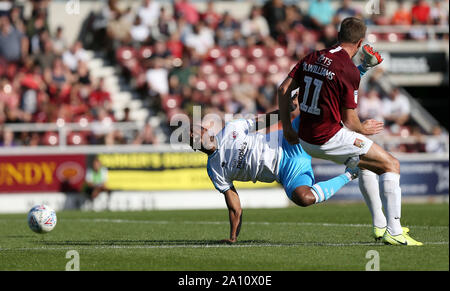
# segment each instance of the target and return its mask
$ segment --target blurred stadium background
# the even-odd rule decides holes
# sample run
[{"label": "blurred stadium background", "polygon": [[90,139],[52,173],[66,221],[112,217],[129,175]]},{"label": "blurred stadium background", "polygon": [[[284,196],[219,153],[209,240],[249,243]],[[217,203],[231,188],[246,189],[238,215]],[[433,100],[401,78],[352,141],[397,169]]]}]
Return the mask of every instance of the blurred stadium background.
[{"label": "blurred stadium background", "polygon": [[[403,199],[423,202],[448,200],[449,187],[448,86],[449,30],[448,1],[389,1],[385,0],[351,1],[306,0],[216,1],[173,0],[103,1],[64,0],[8,1],[0,0],[0,213],[25,212],[34,204],[45,203],[56,209],[123,210],[225,208],[223,198],[213,189],[206,172],[206,156],[181,147],[169,146],[169,136],[175,128],[169,121],[178,113],[191,113],[193,105],[202,105],[202,114],[215,113],[262,113],[277,107],[276,88],[296,62],[311,51],[335,44],[339,21],[350,15],[364,18],[368,26],[367,41],[382,53],[384,63],[364,76],[360,90],[359,113],[361,119],[374,118],[386,121],[386,131],[372,138],[401,159]],[[236,183],[244,207],[285,207],[290,204],[278,184]],[[91,202],[83,192],[86,174],[96,156],[107,173],[106,190]],[[313,166],[317,181],[342,173],[343,167],[315,159]],[[342,190],[333,200],[363,200],[354,181]]]}]

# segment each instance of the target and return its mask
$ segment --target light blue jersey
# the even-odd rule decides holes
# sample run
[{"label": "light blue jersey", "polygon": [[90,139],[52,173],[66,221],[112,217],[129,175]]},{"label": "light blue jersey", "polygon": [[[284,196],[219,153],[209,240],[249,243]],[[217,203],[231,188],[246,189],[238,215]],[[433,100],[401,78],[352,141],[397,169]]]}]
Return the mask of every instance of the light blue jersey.
[{"label": "light blue jersey", "polygon": [[[282,131],[265,134],[254,132],[255,128],[255,124],[253,120],[240,119],[228,123],[216,137],[218,149],[208,157],[207,169],[208,174],[216,189],[222,193],[233,187],[233,181],[253,181],[270,182],[277,181],[281,183],[285,189],[287,195],[291,198],[294,188],[304,185],[311,186],[314,184],[314,178],[311,166],[311,157],[302,149],[301,144],[291,145],[284,139]],[[299,118],[296,118],[293,122],[294,129],[298,131]]]}]

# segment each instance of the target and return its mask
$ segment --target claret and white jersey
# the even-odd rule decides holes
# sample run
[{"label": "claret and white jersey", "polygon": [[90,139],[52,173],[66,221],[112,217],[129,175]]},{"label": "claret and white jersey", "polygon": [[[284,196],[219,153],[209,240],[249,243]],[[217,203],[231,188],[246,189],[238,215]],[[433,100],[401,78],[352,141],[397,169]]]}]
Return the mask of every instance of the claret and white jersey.
[{"label": "claret and white jersey", "polygon": [[217,150],[208,157],[207,170],[209,176],[217,190],[223,193],[233,187],[233,181],[251,181],[272,182],[278,179],[279,162],[282,154],[281,141],[283,135],[281,131],[264,134],[255,132],[255,120],[238,119],[227,123],[220,133],[216,136],[217,146]]}]

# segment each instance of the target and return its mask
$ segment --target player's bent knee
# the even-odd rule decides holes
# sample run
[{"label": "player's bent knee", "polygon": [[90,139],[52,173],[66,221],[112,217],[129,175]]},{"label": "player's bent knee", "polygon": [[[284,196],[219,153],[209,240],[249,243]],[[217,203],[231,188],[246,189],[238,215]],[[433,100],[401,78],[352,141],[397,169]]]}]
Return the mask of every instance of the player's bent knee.
[{"label": "player's bent knee", "polygon": [[392,156],[390,156],[389,160],[385,163],[385,167],[384,172],[389,172],[400,173],[400,164],[399,160]]},{"label": "player's bent knee", "polygon": [[305,207],[309,206],[315,203],[315,197],[311,191],[311,188],[307,186],[300,186],[295,189],[292,195],[291,199],[294,203],[298,205],[298,206]]}]

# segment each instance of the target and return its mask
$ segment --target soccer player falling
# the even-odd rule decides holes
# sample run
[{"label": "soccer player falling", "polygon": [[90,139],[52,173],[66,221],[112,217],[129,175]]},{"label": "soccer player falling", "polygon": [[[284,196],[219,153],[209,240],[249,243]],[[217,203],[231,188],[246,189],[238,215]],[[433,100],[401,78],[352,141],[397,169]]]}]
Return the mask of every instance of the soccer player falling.
[{"label": "soccer player falling", "polygon": [[[360,78],[369,68],[378,65],[382,60],[379,54],[366,44],[363,48],[363,63],[357,69],[352,60],[362,45],[367,28],[361,19],[350,17],[342,21],[338,35],[338,44],[333,47],[311,53],[298,62],[278,89],[279,109],[285,139],[292,145],[300,143],[303,149],[312,157],[330,160],[353,169],[357,166],[361,169],[359,175],[359,186],[373,217],[373,234],[376,239],[391,245],[423,245],[408,235],[409,229],[402,227],[400,223],[401,209],[400,166],[398,160],[365,136],[382,132],[383,123],[375,120],[368,120],[361,123],[356,111]],[[290,121],[289,107],[291,92],[300,87],[299,99],[300,121],[298,128],[294,128]],[[320,185],[313,188],[316,193],[327,193]],[[379,183],[376,176],[379,175]]]},{"label": "soccer player falling", "polygon": [[[253,181],[270,182],[277,181],[282,184],[288,197],[296,204],[304,207],[327,200],[332,196],[343,186],[357,177],[358,168],[347,168],[345,173],[327,181],[315,183],[311,162],[311,156],[305,152],[300,144],[291,145],[283,136],[282,131],[265,134],[257,131],[279,121],[278,110],[254,119],[238,119],[227,123],[217,135],[211,134],[209,130],[199,125],[192,126],[190,130],[190,143],[193,149],[198,149],[208,155],[207,172],[216,189],[223,194],[229,211],[230,229],[230,238],[222,242],[233,243],[237,241],[242,221],[242,210],[238,194],[232,181]],[[292,122],[296,131],[299,117]]]}]

